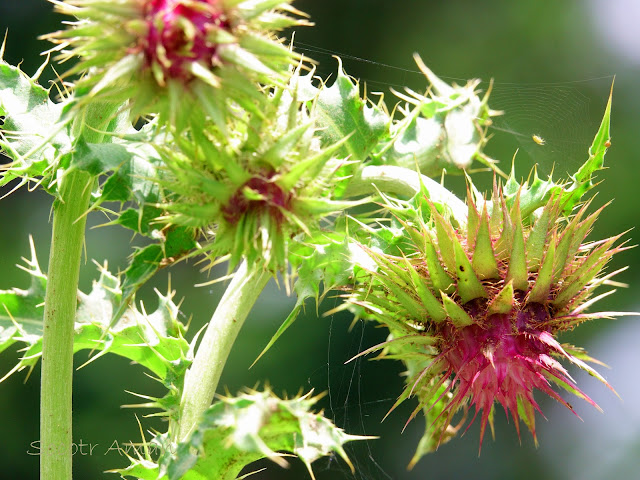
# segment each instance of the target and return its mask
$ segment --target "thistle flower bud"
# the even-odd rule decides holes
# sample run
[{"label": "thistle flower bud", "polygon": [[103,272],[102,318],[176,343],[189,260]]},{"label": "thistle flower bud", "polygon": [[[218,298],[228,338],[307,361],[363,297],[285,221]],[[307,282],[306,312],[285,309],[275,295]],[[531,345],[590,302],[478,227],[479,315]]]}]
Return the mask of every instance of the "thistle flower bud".
[{"label": "thistle flower bud", "polygon": [[303,15],[289,5],[290,0],[275,2],[267,0],[251,1],[213,0],[71,0],[63,1],[51,0],[58,12],[76,17],[78,21],[68,22],[69,28],[43,36],[58,45],[52,49],[61,52],[57,60],[64,61],[79,57],[79,62],[68,71],[67,75],[82,74],[76,85],[80,91],[118,101],[131,100],[133,113],[138,114],[159,113],[162,119],[182,127],[188,124],[194,108],[204,109],[214,118],[226,115],[228,100],[241,104],[258,99],[259,82],[271,85],[285,80],[289,64],[298,57],[273,36],[274,32],[290,26],[306,24],[303,20],[286,14]]},{"label": "thistle flower bud", "polygon": [[468,199],[468,221],[466,225],[455,225],[431,204],[426,221],[421,217],[400,219],[408,238],[401,254],[391,255],[363,247],[375,264],[370,283],[355,289],[350,296],[351,303],[364,309],[367,315],[388,326],[391,332],[390,340],[363,353],[381,350],[393,358],[403,359],[409,370],[406,389],[392,409],[408,397],[415,396],[420,401],[411,418],[422,410],[427,414],[429,447],[422,446],[412,464],[423,454],[451,438],[460,427],[453,424],[454,414],[475,407],[473,418],[480,417],[480,444],[488,424],[492,425],[494,405],[499,403],[513,420],[518,432],[521,419],[536,439],[535,412],[543,413],[533,396],[536,390],[549,395],[575,413],[572,406],[552,388],[552,383],[598,407],[577,385],[560,361],[565,360],[590,373],[611,388],[602,376],[584,362],[591,359],[580,349],[559,343],[555,336],[588,320],[623,315],[618,312],[585,313],[586,309],[605,295],[594,296],[595,288],[607,284],[615,272],[604,275],[603,270],[613,255],[625,248],[614,245],[620,236],[593,242],[584,242],[602,209],[587,216],[588,202],[571,218],[562,214],[567,196],[552,194],[545,205],[533,212],[526,197],[531,191],[522,188],[510,197],[494,184],[492,199],[488,201]]},{"label": "thistle flower bud", "polygon": [[396,108],[402,117],[392,125],[390,138],[377,153],[386,164],[400,166],[414,170],[418,168],[421,173],[431,177],[439,176],[444,169],[451,171],[468,169],[475,158],[493,170],[498,171],[494,161],[481,152],[487,141],[486,130],[491,123],[491,117],[499,115],[503,112],[489,109],[488,103],[491,85],[481,99],[477,88],[481,80],[472,80],[463,86],[447,84],[431,71],[416,53],[414,58],[420,70],[431,85],[426,94],[421,94],[407,88],[405,93],[394,91],[395,95],[402,101]]},{"label": "thistle flower bud", "polygon": [[271,271],[286,271],[289,244],[298,234],[310,234],[319,229],[320,220],[353,204],[332,200],[333,185],[340,180],[335,173],[345,161],[337,157],[342,141],[323,149],[314,124],[313,115],[307,108],[306,104],[297,100],[296,82],[299,77],[299,69],[293,76],[291,85],[283,89],[276,89],[267,97],[262,116],[236,109],[236,122],[223,132],[215,126],[203,132],[190,132],[193,138],[176,137],[176,147],[165,147],[160,151],[172,175],[166,187],[175,194],[163,208],[168,212],[163,221],[197,228],[214,239],[203,248],[212,256],[231,254],[231,268],[244,256],[250,263],[261,261]]}]

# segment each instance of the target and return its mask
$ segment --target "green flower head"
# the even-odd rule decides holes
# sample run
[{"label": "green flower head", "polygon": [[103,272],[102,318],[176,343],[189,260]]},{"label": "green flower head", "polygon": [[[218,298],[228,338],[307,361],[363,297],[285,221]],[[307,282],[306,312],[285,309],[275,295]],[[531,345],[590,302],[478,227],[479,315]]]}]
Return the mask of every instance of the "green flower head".
[{"label": "green flower head", "polygon": [[237,109],[233,125],[223,131],[215,126],[204,131],[190,131],[189,135],[176,138],[177,148],[163,148],[161,153],[172,175],[166,187],[174,193],[165,206],[167,222],[199,228],[213,239],[206,248],[214,256],[231,254],[231,267],[244,257],[250,262],[263,261],[271,271],[282,271],[287,264],[288,244],[300,235],[311,234],[320,228],[322,219],[347,207],[353,203],[333,200],[333,187],[342,179],[336,172],[347,161],[337,155],[343,141],[324,148],[314,124],[313,98],[299,99],[296,85],[300,78],[299,68],[286,89],[277,88],[267,96],[268,101],[261,114]]},{"label": "green flower head", "polygon": [[159,113],[163,119],[181,127],[186,125],[194,107],[204,106],[215,111],[215,116],[225,116],[228,101],[243,103],[258,98],[259,82],[271,85],[285,80],[289,64],[298,57],[274,37],[274,33],[284,28],[307,23],[296,16],[303,15],[289,5],[290,0],[278,2],[267,0],[250,1],[224,0],[69,0],[64,2],[52,0],[58,12],[77,18],[67,28],[44,36],[58,45],[53,50],[61,51],[58,60],[65,61],[78,57],[79,61],[66,74],[83,74],[76,86],[93,97],[97,95],[117,101],[131,100],[133,112],[137,114]]}]

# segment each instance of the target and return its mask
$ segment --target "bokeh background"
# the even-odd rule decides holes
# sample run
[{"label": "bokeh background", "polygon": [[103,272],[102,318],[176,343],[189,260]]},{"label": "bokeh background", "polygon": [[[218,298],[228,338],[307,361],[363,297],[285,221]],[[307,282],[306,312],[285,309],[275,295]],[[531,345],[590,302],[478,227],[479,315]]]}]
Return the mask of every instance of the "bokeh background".
[{"label": "bokeh background", "polygon": [[[609,169],[599,174],[600,185],[595,207],[615,199],[599,220],[594,237],[602,238],[638,226],[640,167],[638,152],[640,60],[640,4],[635,0],[438,1],[394,0],[298,0],[294,5],[309,13],[316,26],[296,31],[297,48],[319,62],[318,71],[324,78],[334,73],[337,65],[331,55],[342,55],[346,71],[360,80],[370,94],[383,91],[388,102],[393,103],[389,87],[425,90],[425,82],[417,72],[411,56],[417,51],[434,72],[458,84],[475,77],[495,81],[491,105],[507,113],[496,121],[487,150],[507,171],[515,150],[518,174],[526,175],[535,163],[541,173],[563,176],[572,172],[586,159],[587,149],[597,129],[615,73],[611,147],[606,159]],[[230,359],[221,382],[232,392],[267,381],[276,392],[294,394],[301,388],[329,392],[320,405],[328,416],[348,432],[382,437],[346,447],[357,470],[353,474],[340,459],[322,459],[315,464],[317,479],[385,480],[390,479],[567,479],[638,478],[640,467],[640,377],[640,327],[637,317],[597,321],[561,338],[587,347],[590,353],[612,367],[602,372],[619,393],[621,401],[597,381],[572,369],[580,386],[602,406],[604,415],[579,400],[571,400],[584,422],[554,402],[538,396],[548,420],[538,419],[539,448],[525,432],[520,442],[514,428],[502,415],[496,415],[496,439],[487,438],[478,457],[478,425],[420,462],[411,473],[405,469],[423,429],[422,419],[413,421],[402,434],[402,427],[413,406],[408,403],[380,423],[402,388],[399,364],[364,360],[343,365],[349,357],[384,338],[384,332],[359,323],[349,332],[349,315],[317,316],[313,304],[257,366],[248,368],[294,304],[276,285],[269,285],[249,317]],[[126,459],[115,452],[116,445],[140,439],[133,410],[119,408],[136,400],[123,390],[161,396],[162,390],[127,360],[106,356],[75,374],[74,439],[94,446],[93,455],[75,455],[75,479],[117,478],[102,471],[126,465]],[[25,382],[24,372],[12,376],[0,385],[0,462],[3,478],[37,479],[38,459],[30,443],[38,439],[39,369]],[[28,256],[28,235],[33,235],[41,264],[46,269],[49,247],[51,198],[23,189],[0,201],[0,289],[28,286],[27,276],[15,267],[21,256]],[[58,28],[59,21],[45,0],[0,0],[0,32],[8,29],[5,59],[32,74],[41,62],[39,52],[49,47],[35,37]],[[191,263],[173,268],[170,280],[179,297],[186,297],[182,310],[194,333],[209,319],[224,286],[193,288],[208,278]],[[113,271],[124,267],[131,240],[129,233],[109,227],[87,230],[87,258],[108,262]],[[602,310],[640,310],[640,248],[622,253],[609,267],[632,266],[617,279],[631,285],[599,303]],[[266,461],[255,480],[307,478],[302,466],[294,461],[288,471]],[[166,290],[166,272],[139,295],[149,311],[154,308],[153,286]],[[14,347],[0,356],[0,377],[14,365],[19,354]],[[81,271],[81,289],[88,290],[97,271],[89,260]],[[104,223],[104,217],[94,213],[88,218],[91,227]],[[145,427],[165,429],[158,420],[144,420]],[[320,314],[336,304],[331,297],[320,306]],[[543,147],[532,142],[533,133],[547,140]],[[638,230],[626,235],[634,242]],[[80,365],[87,355],[77,355]]]}]

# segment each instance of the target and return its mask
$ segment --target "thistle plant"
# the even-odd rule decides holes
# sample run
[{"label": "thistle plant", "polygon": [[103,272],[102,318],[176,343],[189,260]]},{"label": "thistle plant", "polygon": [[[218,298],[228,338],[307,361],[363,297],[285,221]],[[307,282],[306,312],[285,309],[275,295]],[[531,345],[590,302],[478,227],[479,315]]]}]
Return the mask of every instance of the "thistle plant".
[{"label": "thistle plant", "polygon": [[[71,63],[57,86],[58,98],[37,83],[46,63],[33,77],[0,60],[0,147],[12,161],[1,168],[0,186],[36,184],[53,196],[53,232],[48,272],[41,271],[34,247],[25,269],[31,278],[31,288],[0,290],[0,351],[16,342],[25,345],[20,360],[5,377],[41,362],[41,479],[68,480],[72,473],[71,446],[71,402],[74,352],[91,351],[86,368],[103,355],[114,354],[135,361],[167,390],[163,397],[137,392],[142,407],[167,420],[166,429],[142,440],[144,454],[111,471],[126,479],[235,479],[245,467],[264,457],[286,467],[285,455],[298,456],[313,479],[312,461],[336,453],[353,470],[344,443],[372,438],[349,434],[314,409],[322,395],[300,394],[288,399],[275,394],[278,386],[221,395],[220,378],[230,351],[260,293],[271,278],[283,278],[287,293],[298,295],[296,306],[265,346],[261,357],[281,339],[310,297],[319,303],[330,290],[342,292],[341,308],[388,328],[389,340],[365,350],[404,363],[407,383],[393,408],[415,397],[417,405],[409,420],[423,412],[427,428],[410,466],[456,435],[470,413],[480,417],[480,441],[493,422],[494,406],[500,404],[518,427],[521,419],[536,439],[537,390],[573,409],[554,384],[598,407],[579,387],[563,364],[572,363],[611,386],[585,362],[594,361],[582,349],[561,343],[557,336],[587,320],[614,317],[625,312],[586,312],[601,297],[598,287],[615,284],[606,266],[613,255],[627,248],[620,237],[592,241],[600,209],[590,214],[594,174],[603,167],[610,136],[611,98],[585,164],[567,181],[542,180],[535,171],[527,182],[518,180],[514,171],[503,181],[496,161],[483,153],[492,116],[489,92],[480,92],[477,79],[461,86],[444,83],[415,56],[427,84],[424,92],[394,92],[399,103],[389,108],[382,97],[374,103],[339,65],[332,85],[316,77],[313,63],[276,35],[283,29],[311,24],[287,1],[253,0],[51,0],[57,11],[74,18],[61,30],[44,36],[54,43],[54,62]],[[152,314],[136,304],[136,293],[159,271],[191,257],[204,260],[209,267],[227,261],[230,282],[207,327],[193,335],[181,320],[175,291],[157,292],[159,306]],[[125,228],[144,239],[144,246],[133,249],[127,269],[115,275],[103,264],[90,293],[77,290],[86,217],[93,210],[109,215],[111,228]],[[466,174],[468,189],[463,199],[434,179],[446,173]],[[474,183],[479,165],[497,175],[490,197],[479,193]]]}]

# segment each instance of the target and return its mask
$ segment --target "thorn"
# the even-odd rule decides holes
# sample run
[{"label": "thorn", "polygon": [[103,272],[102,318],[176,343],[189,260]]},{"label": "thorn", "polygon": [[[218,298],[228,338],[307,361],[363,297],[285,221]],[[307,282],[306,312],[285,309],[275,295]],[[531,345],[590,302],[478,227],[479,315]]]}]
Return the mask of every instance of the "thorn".
[{"label": "thorn", "polygon": [[1,46],[0,47],[0,60],[4,60],[3,55],[4,57],[5,48],[8,35],[8,27],[5,31],[5,33],[3,41]]}]

